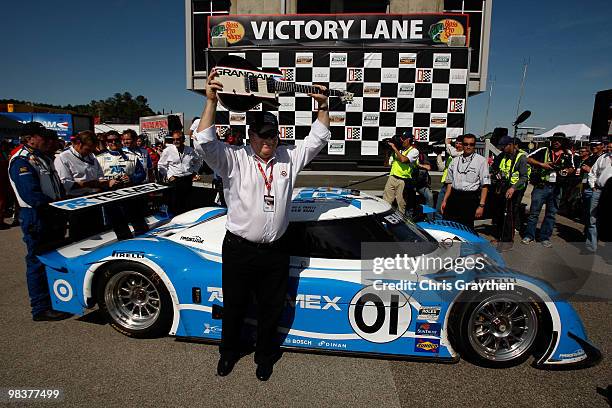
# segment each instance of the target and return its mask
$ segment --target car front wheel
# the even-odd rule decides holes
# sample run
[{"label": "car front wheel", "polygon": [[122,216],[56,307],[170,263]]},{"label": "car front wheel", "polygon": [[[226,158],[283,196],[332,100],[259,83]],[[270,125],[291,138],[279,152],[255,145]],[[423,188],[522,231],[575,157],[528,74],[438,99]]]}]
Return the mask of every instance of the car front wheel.
[{"label": "car front wheel", "polygon": [[114,329],[130,337],[145,338],[160,337],[168,334],[172,320],[172,304],[168,291],[158,275],[146,266],[132,262],[118,262],[105,269],[97,287],[97,298],[101,311]]},{"label": "car front wheel", "polygon": [[539,329],[543,320],[543,314],[540,301],[534,294],[527,290],[521,289],[510,292],[484,292],[471,298],[468,303],[463,303],[463,307],[456,321],[458,331],[457,344],[464,358],[479,365],[497,368],[513,366],[523,363],[532,354],[537,343]]}]

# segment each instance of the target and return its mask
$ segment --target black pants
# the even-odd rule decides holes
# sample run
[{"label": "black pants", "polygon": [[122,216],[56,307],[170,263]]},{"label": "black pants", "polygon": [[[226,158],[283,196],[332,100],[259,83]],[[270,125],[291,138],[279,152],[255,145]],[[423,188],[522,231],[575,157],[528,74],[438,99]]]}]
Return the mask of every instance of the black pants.
[{"label": "black pants", "polygon": [[257,305],[257,338],[255,360],[256,364],[273,364],[279,356],[280,344],[277,330],[286,299],[289,263],[289,256],[281,250],[277,244],[259,245],[251,243],[235,235],[228,231],[223,242],[222,257],[223,319],[220,353],[224,358],[237,359],[242,349],[240,340],[243,323],[251,298],[251,293],[254,292]]},{"label": "black pants", "polygon": [[169,210],[172,214],[177,215],[185,212],[191,209],[191,194],[193,182],[193,178],[190,174],[189,176],[177,177],[171,182],[169,182],[169,186],[173,187],[169,194]]},{"label": "black pants", "polygon": [[493,212],[493,223],[495,227],[495,238],[501,242],[513,242],[514,238],[515,227],[519,225],[520,221],[518,217],[521,200],[523,195],[523,191],[515,191],[510,199],[505,199],[506,189],[494,194],[492,206]]},{"label": "black pants", "polygon": [[457,222],[469,227],[474,228],[475,213],[478,207],[480,199],[480,190],[472,191],[464,191],[452,189],[445,208],[444,215],[443,213],[444,219]]},{"label": "black pants", "polygon": [[[148,227],[145,218],[145,214],[147,202],[141,198],[134,198],[115,204],[111,204],[104,208],[105,213],[116,235],[119,240],[129,239],[142,234],[148,231]],[[134,229],[134,235],[129,228],[129,223],[131,223]]]}]

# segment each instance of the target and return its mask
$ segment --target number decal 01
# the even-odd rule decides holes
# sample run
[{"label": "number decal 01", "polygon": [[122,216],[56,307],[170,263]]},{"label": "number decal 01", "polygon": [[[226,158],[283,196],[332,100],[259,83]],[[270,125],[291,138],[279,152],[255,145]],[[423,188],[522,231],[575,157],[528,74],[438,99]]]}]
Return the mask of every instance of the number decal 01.
[{"label": "number decal 01", "polygon": [[393,341],[401,337],[407,330],[411,321],[411,310],[408,298],[402,291],[384,291],[376,290],[372,287],[367,287],[358,292],[351,301],[349,309],[349,321],[355,333],[365,340],[376,343],[385,343]]}]

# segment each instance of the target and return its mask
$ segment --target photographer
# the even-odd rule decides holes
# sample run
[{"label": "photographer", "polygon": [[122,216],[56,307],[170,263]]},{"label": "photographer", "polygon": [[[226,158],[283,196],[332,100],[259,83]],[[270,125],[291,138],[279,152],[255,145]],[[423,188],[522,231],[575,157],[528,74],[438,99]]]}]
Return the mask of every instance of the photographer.
[{"label": "photographer", "polygon": [[493,221],[495,228],[495,236],[494,245],[496,241],[505,242],[513,242],[514,236],[515,226],[519,220],[518,216],[520,204],[526,188],[530,172],[527,160],[527,154],[518,148],[518,141],[509,136],[503,136],[498,143],[498,148],[503,151],[495,161],[491,169],[493,188]]},{"label": "photographer", "polygon": [[525,235],[522,241],[523,244],[529,244],[535,240],[536,226],[542,206],[546,205],[545,217],[542,223],[540,233],[540,239],[543,246],[548,248],[553,247],[550,238],[552,234],[556,216],[559,206],[562,192],[561,183],[561,178],[574,174],[573,155],[565,149],[564,145],[569,142],[564,133],[557,132],[550,139],[550,147],[543,147],[532,152],[528,157],[528,162],[533,168],[531,181],[534,186],[531,196],[530,212]]},{"label": "photographer", "polygon": [[413,137],[407,130],[400,135],[393,138],[387,142],[393,151],[391,168],[388,179],[383,192],[383,199],[391,204],[396,200],[399,213],[405,214],[408,207],[410,216],[412,215],[412,211],[415,205],[416,197],[414,178],[416,178],[418,162],[419,152],[413,144]]}]

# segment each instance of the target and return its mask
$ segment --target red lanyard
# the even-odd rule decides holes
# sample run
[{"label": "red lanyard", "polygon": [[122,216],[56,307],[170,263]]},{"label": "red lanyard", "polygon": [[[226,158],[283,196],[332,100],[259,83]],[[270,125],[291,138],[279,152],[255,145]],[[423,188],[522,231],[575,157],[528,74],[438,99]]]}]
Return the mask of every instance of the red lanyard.
[{"label": "red lanyard", "polygon": [[264,182],[268,192],[268,195],[270,195],[273,179],[273,170],[274,162],[271,163],[270,168],[270,177],[269,179],[267,178],[264,170],[261,165],[259,161],[257,161],[257,165],[264,179]]}]

